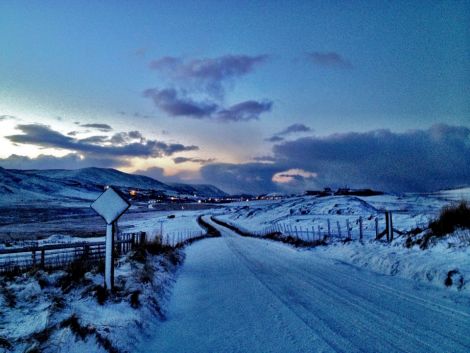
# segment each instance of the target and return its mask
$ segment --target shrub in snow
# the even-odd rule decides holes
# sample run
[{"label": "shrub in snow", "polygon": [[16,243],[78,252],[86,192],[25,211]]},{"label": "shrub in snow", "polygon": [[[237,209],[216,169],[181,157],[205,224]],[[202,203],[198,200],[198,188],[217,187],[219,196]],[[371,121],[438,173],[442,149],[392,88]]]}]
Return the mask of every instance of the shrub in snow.
[{"label": "shrub in snow", "polygon": [[438,238],[441,238],[462,229],[470,229],[470,207],[467,201],[461,201],[460,203],[453,205],[444,207],[441,211],[439,217],[429,223],[429,229],[418,239],[414,241],[407,241],[406,246],[409,247],[415,244],[419,244],[422,249],[428,248],[431,243],[435,244]]},{"label": "shrub in snow", "polygon": [[434,236],[442,236],[453,232],[457,229],[461,228],[466,229],[470,229],[470,208],[469,204],[465,201],[461,201],[459,204],[446,207],[441,211],[439,218],[431,222],[429,226]]}]

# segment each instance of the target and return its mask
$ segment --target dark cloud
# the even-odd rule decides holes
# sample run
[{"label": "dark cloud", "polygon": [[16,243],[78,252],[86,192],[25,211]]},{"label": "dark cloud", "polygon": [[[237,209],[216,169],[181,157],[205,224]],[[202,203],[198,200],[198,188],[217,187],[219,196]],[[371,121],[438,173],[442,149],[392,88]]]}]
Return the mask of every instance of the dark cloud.
[{"label": "dark cloud", "polygon": [[470,178],[470,128],[443,125],[434,126],[427,130],[414,130],[403,133],[394,133],[388,130],[378,130],[361,133],[351,133],[337,134],[322,138],[310,137],[288,142],[274,146],[273,150],[277,160],[286,161],[292,167],[313,171],[318,174],[317,182],[324,185],[348,185],[354,187],[373,187],[390,191],[426,191],[469,184]]},{"label": "dark cloud", "polygon": [[107,124],[99,123],[93,123],[89,124],[78,124],[82,127],[95,129],[104,132],[108,132],[113,130],[111,126]]},{"label": "dark cloud", "polygon": [[138,170],[133,173],[134,174],[147,176],[163,182],[166,178],[164,174],[164,169],[160,167],[152,167],[145,170]]},{"label": "dark cloud", "polygon": [[71,131],[66,134],[69,136],[75,136],[80,133],[77,131]]},{"label": "dark cloud", "polygon": [[150,115],[145,114],[137,112],[132,113],[123,111],[119,111],[118,114],[124,116],[130,116],[138,118],[143,118],[148,119],[153,117]]},{"label": "dark cloud", "polygon": [[200,119],[209,117],[216,111],[218,107],[216,104],[208,102],[197,102],[185,97],[181,97],[175,89],[154,89],[146,89],[143,93],[144,97],[152,99],[155,105],[168,114],[173,117],[183,116]]},{"label": "dark cloud", "polygon": [[310,127],[306,126],[307,125],[296,123],[298,124],[293,124],[289,126],[285,129],[275,135],[281,136],[288,135],[293,133],[308,132],[312,131]]},{"label": "dark cloud", "polygon": [[266,101],[260,102],[251,100],[236,104],[226,109],[223,109],[217,112],[216,117],[218,120],[227,122],[228,121],[244,121],[255,120],[259,119],[260,115],[263,113],[271,111],[272,107],[272,102]]},{"label": "dark cloud", "polygon": [[0,121],[9,120],[18,120],[18,118],[14,116],[10,115],[0,115]]},{"label": "dark cloud", "polygon": [[276,158],[272,156],[257,156],[252,158],[254,161],[263,162],[272,162],[276,161]]},{"label": "dark cloud", "polygon": [[279,190],[279,186],[271,180],[276,173],[283,172],[286,168],[279,164],[255,163],[238,164],[216,163],[201,167],[201,175],[205,182],[215,185],[231,193],[250,193],[255,194],[271,192],[275,190]]},{"label": "dark cloud", "polygon": [[181,157],[177,157],[173,159],[173,160],[175,164],[179,164],[188,162],[197,163],[203,165],[211,163],[215,161],[215,159],[213,158],[206,159],[198,158]]},{"label": "dark cloud", "polygon": [[144,91],[144,97],[152,99],[156,106],[171,116],[176,117],[182,116],[192,118],[201,119],[205,118],[210,119],[215,119],[219,121],[226,122],[246,121],[259,119],[261,114],[272,110],[272,102],[268,101],[262,101],[260,102],[252,100],[242,102],[231,106],[227,108],[221,108],[215,103],[207,101],[203,102],[197,102],[189,98],[183,96],[174,89],[159,89],[155,88]]},{"label": "dark cloud", "polygon": [[307,132],[313,131],[309,127],[303,124],[292,124],[285,129],[270,137],[271,138],[266,138],[265,141],[272,142],[277,143],[275,142],[280,142],[284,140],[284,136],[296,133]]},{"label": "dark cloud", "polygon": [[[99,156],[134,157],[144,157],[142,158],[168,156],[180,152],[197,150],[198,146],[187,146],[180,144],[168,144],[160,141],[152,140],[142,140],[138,142],[130,142],[119,145],[101,144],[97,144],[97,142],[103,142],[100,136],[90,138],[95,141],[88,141],[78,140],[55,131],[44,125],[34,124],[27,125],[18,125],[17,128],[23,132],[23,134],[6,136],[7,139],[14,143],[21,144],[29,144],[49,148],[63,149]],[[128,138],[130,133],[125,133]],[[135,131],[132,135],[136,135]]]},{"label": "dark cloud", "polygon": [[138,140],[143,143],[145,139],[142,134],[138,131],[131,131],[129,132],[123,132],[115,133],[108,141],[115,145],[122,145],[130,142],[136,140]]},{"label": "dark cloud", "polygon": [[191,172],[183,171],[175,175],[168,176],[164,174],[164,169],[159,167],[152,167],[145,170],[138,170],[132,173],[134,174],[147,176],[155,179],[161,182],[168,183],[187,183],[189,179],[192,182],[196,182],[200,183],[202,181],[195,177]]},{"label": "dark cloud", "polygon": [[265,141],[270,142],[274,142],[274,143],[283,141],[284,139],[285,138],[275,135],[265,139]]},{"label": "dark cloud", "polygon": [[140,140],[144,139],[143,135],[138,131],[131,131],[128,133],[128,137],[131,139],[140,139]]},{"label": "dark cloud", "polygon": [[7,158],[0,159],[0,166],[9,169],[76,169],[97,166],[105,168],[112,168],[129,166],[129,162],[123,159],[113,158],[84,157],[72,152],[62,157],[58,157],[50,155],[40,155],[34,158],[26,157],[27,156],[12,155]]},{"label": "dark cloud", "polygon": [[236,78],[249,74],[258,66],[263,63],[268,59],[267,55],[250,56],[248,55],[228,55],[214,58],[193,59],[187,60],[180,58],[166,56],[150,62],[150,67],[176,79],[191,83],[199,89],[203,89],[212,94],[218,96],[222,96],[224,92],[223,85],[226,81],[230,81]]},{"label": "dark cloud", "polygon": [[343,68],[347,69],[352,68],[352,64],[348,60],[344,58],[339,54],[335,52],[312,52],[307,54],[307,56],[311,62],[312,62],[316,65],[329,68]]},{"label": "dark cloud", "polygon": [[[82,139],[78,140],[79,142],[84,143],[88,143],[95,144],[104,143],[108,141],[108,136],[92,136]],[[71,136],[68,134],[67,134],[67,135]]]},{"label": "dark cloud", "polygon": [[[394,192],[422,192],[469,185],[470,181],[470,128],[440,124],[425,130],[413,130],[402,133],[395,133],[388,130],[377,130],[359,133],[350,132],[322,137],[309,137],[281,143],[273,147],[274,157],[268,159],[271,163],[225,164],[212,164],[202,168],[201,173],[206,180],[228,190],[246,190],[252,192],[262,192],[275,191],[290,186],[296,186],[300,188],[330,186],[334,187],[347,186],[355,188],[369,187]],[[292,177],[292,182],[282,184],[271,181],[277,172],[279,177]],[[292,174],[291,170],[298,171]]]}]

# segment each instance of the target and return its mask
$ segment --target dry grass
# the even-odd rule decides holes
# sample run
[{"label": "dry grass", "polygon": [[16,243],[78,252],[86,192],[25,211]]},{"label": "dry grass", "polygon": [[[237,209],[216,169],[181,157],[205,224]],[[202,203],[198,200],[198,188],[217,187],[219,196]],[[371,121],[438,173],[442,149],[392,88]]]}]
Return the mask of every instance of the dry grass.
[{"label": "dry grass", "polygon": [[470,229],[470,207],[467,201],[462,201],[456,205],[448,206],[443,208],[438,219],[435,220],[430,223],[429,226],[434,236],[441,236],[452,233],[457,229]]}]

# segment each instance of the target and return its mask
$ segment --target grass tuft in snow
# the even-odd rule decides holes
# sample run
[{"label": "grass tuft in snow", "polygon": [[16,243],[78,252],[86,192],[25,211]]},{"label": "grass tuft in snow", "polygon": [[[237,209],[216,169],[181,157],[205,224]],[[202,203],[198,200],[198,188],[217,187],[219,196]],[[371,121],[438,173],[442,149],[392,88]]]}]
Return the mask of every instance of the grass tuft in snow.
[{"label": "grass tuft in snow", "polygon": [[443,208],[438,219],[430,223],[429,226],[434,236],[443,236],[451,233],[460,228],[465,229],[470,229],[470,206],[467,201],[462,201],[456,205],[448,206]]},{"label": "grass tuft in snow", "polygon": [[2,281],[0,285],[0,295],[2,295],[4,299],[4,302],[8,308],[14,308],[16,305],[16,301],[17,301],[16,297],[15,292],[8,287],[6,286],[5,281]]},{"label": "grass tuft in snow", "polygon": [[450,287],[454,284],[458,290],[461,290],[464,285],[465,282],[463,277],[458,270],[455,269],[448,272],[447,277],[444,282],[444,283],[446,287]]},{"label": "grass tuft in snow", "polygon": [[[66,275],[60,279],[59,284],[65,293],[67,292],[73,287],[84,282],[86,280],[85,275],[92,270],[98,271],[102,268],[100,264],[93,264],[84,260],[78,259],[67,265],[64,269]],[[104,260],[100,262],[104,264]]]},{"label": "grass tuft in snow", "polygon": [[438,218],[430,222],[428,231],[424,232],[422,236],[416,240],[407,239],[405,246],[410,247],[416,244],[420,245],[421,249],[427,249],[430,245],[436,243],[437,239],[446,237],[458,230],[466,229],[470,229],[470,206],[467,201],[462,201],[457,204],[447,206],[442,209]]},{"label": "grass tuft in snow", "polygon": [[60,324],[60,328],[70,328],[73,334],[78,337],[83,341],[88,337],[94,337],[97,343],[109,353],[119,353],[119,351],[112,343],[109,339],[98,332],[94,326],[90,325],[81,325],[77,316],[74,314],[65,320]]},{"label": "grass tuft in snow", "polygon": [[7,339],[0,336],[0,347],[8,350],[12,349],[13,347],[12,345]]}]

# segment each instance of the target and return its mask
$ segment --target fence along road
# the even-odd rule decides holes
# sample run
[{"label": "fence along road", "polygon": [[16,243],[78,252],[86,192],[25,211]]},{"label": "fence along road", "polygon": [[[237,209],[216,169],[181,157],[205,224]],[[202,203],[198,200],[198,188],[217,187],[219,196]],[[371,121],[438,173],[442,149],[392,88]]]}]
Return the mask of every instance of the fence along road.
[{"label": "fence along road", "polygon": [[433,287],[419,286],[414,282],[394,277],[384,276],[319,257],[317,253],[297,250],[281,243],[238,236],[231,231],[212,222],[206,216],[205,220],[221,231],[222,237],[204,240],[194,244],[186,250],[186,259],[173,291],[166,321],[156,323],[150,339],[135,350],[141,352],[298,352],[470,352],[470,307],[468,303],[456,304],[448,298],[459,294]]},{"label": "fence along road", "polygon": [[[98,242],[82,242],[55,244],[50,244],[38,246],[31,246],[7,249],[0,249],[0,273],[11,271],[25,271],[35,267],[46,269],[59,269],[77,260],[94,263],[103,260],[105,255],[105,241]],[[125,233],[118,234],[115,244],[115,250],[118,256],[124,254],[145,241],[146,234],[143,232]]]}]

